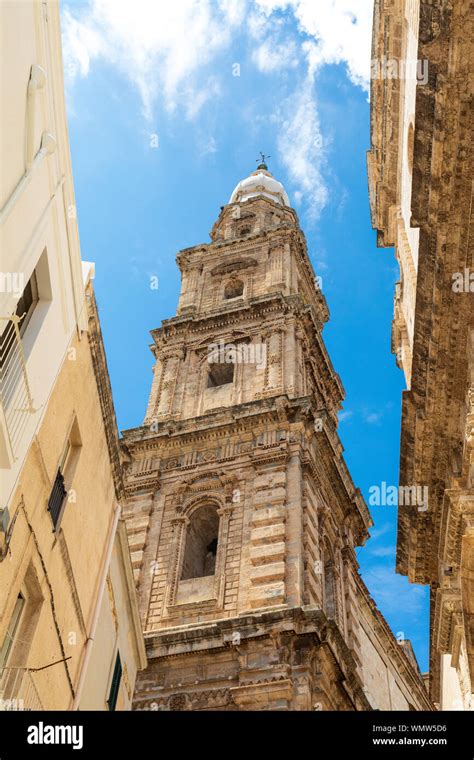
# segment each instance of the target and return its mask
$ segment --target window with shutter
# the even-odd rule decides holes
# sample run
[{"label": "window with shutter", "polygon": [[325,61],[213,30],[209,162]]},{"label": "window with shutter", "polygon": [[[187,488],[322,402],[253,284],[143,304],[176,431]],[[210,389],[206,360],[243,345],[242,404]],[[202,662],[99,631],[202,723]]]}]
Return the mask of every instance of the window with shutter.
[{"label": "window with shutter", "polygon": [[122,673],[122,668],[120,656],[118,651],[115,664],[109,695],[107,702],[109,710],[113,711],[115,710],[119,691]]},{"label": "window with shutter", "polygon": [[6,664],[18,629],[21,616],[25,603],[25,597],[20,593],[17,598],[11,619],[10,620],[3,643],[0,649],[0,671]]}]

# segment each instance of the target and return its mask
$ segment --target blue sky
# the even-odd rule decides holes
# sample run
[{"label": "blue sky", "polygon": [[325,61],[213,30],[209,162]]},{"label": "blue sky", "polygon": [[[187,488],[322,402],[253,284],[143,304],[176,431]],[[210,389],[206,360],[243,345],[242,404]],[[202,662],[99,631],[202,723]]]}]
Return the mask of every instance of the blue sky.
[{"label": "blue sky", "polygon": [[[143,419],[152,378],[149,331],[175,313],[180,279],[174,256],[180,249],[208,240],[209,231],[238,181],[254,170],[259,149],[270,155],[269,169],[285,186],[307,238],[310,256],[316,273],[321,276],[331,318],[324,331],[325,342],[347,393],[339,429],[351,475],[368,501],[371,485],[398,483],[400,407],[403,376],[390,352],[390,334],[397,266],[392,250],[377,249],[369,214],[365,153],[369,146],[368,78],[370,63],[371,0],[200,0],[177,0],[172,4],[143,1],[95,0],[86,3],[62,2],[65,77],[70,137],[82,257],[96,263],[96,290],[120,429],[138,426]],[[411,640],[423,671],[428,669],[428,591],[395,574],[396,507],[371,507],[375,525],[368,546],[357,550],[363,577],[392,630]],[[150,288],[150,277],[158,277],[158,290]]]}]

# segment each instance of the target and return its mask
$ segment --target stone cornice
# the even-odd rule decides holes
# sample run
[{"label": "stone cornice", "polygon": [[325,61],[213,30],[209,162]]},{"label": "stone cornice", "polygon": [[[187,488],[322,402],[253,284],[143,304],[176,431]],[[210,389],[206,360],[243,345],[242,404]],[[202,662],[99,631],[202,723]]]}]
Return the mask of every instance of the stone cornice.
[{"label": "stone cornice", "polygon": [[[147,653],[150,662],[156,659],[171,660],[192,656],[197,652],[202,654],[219,651],[234,646],[233,638],[236,631],[239,635],[239,646],[255,638],[278,636],[285,634],[304,635],[313,634],[321,647],[327,648],[334,666],[339,671],[350,699],[357,702],[358,708],[368,710],[372,709],[364,693],[353,654],[345,642],[336,624],[328,620],[323,610],[312,607],[295,607],[244,615],[234,618],[218,620],[212,623],[194,624],[147,633],[145,637]],[[396,642],[387,653],[394,665],[401,669],[412,690],[411,700],[416,695],[418,709],[432,710],[433,708],[422,682],[408,657]],[[282,664],[282,672],[272,680],[276,688],[284,686],[285,670]],[[259,681],[248,681],[245,686],[258,685]],[[376,608],[375,613],[377,617],[381,617]]]},{"label": "stone cornice", "polygon": [[162,327],[151,331],[154,342],[151,349],[156,358],[182,351],[187,347],[195,350],[200,341],[213,340],[213,331],[218,332],[220,341],[224,338],[223,327],[229,330],[226,340],[230,342],[242,336],[234,335],[233,331],[237,329],[242,333],[246,328],[249,335],[261,335],[265,328],[279,325],[283,330],[290,318],[297,318],[307,335],[306,346],[306,353],[318,362],[316,375],[323,381],[322,393],[325,399],[337,411],[344,398],[344,390],[340,379],[333,366],[321,334],[323,324],[312,306],[305,303],[299,294],[286,296],[280,293],[270,296],[263,296],[238,305],[233,306],[226,310],[221,309],[204,314],[187,314],[164,321]]},{"label": "stone cornice", "polygon": [[[307,447],[304,431],[297,432],[297,423],[314,425],[314,420],[320,418],[323,413],[312,404],[310,396],[294,399],[280,396],[244,404],[180,422],[158,423],[153,432],[148,426],[124,431],[122,443],[130,457],[136,461],[144,455],[147,462],[152,454],[160,463],[125,478],[127,495],[156,491],[158,478],[166,477],[167,470],[185,472],[215,463],[239,462],[249,457],[256,466],[288,457],[289,445],[298,445],[301,449],[303,467],[317,467],[313,460],[314,456]],[[370,513],[360,492],[354,485],[342,455],[342,448],[335,425],[330,416],[325,413],[323,431],[316,434],[318,456],[327,478],[337,495],[337,503],[343,511],[342,518],[350,514],[355,521],[353,527],[357,544],[363,544],[368,536],[368,530],[372,524]],[[257,418],[259,431],[267,418],[266,424],[279,425],[287,432],[285,440],[274,445],[261,447],[255,435],[255,422]],[[183,452],[190,444],[196,452],[198,447],[207,454],[203,460],[196,458],[187,463]],[[224,442],[241,437],[231,454],[226,450],[218,452]]]},{"label": "stone cornice", "polygon": [[275,246],[290,243],[294,254],[304,269],[308,283],[312,283],[311,287],[313,291],[316,309],[323,323],[329,319],[329,310],[325,299],[320,289],[314,288],[315,274],[308,252],[306,239],[302,229],[286,225],[282,227],[256,232],[243,238],[224,240],[209,244],[186,249],[177,256],[177,262],[182,273],[187,268],[200,267],[214,264],[217,249],[222,260],[221,266],[225,269],[228,258],[230,266],[234,260],[239,260],[242,266],[245,262],[245,258],[249,255],[249,266],[258,250],[271,248]]},{"label": "stone cornice", "polygon": [[184,333],[191,328],[193,332],[208,330],[210,325],[218,328],[224,325],[257,319],[261,320],[262,316],[268,313],[277,312],[283,309],[284,313],[288,312],[297,314],[305,312],[310,313],[316,329],[321,330],[328,317],[328,312],[324,298],[319,291],[315,291],[318,295],[314,304],[307,303],[300,294],[285,295],[280,292],[250,298],[238,303],[221,304],[214,309],[201,312],[196,310],[188,311],[173,317],[163,320],[161,327],[149,331],[156,343],[165,336],[178,334],[180,330]]},{"label": "stone cornice", "polygon": [[[379,77],[371,79],[371,148],[367,155],[369,190],[372,226],[377,229],[377,244],[382,247],[394,245],[394,236],[390,216],[390,210],[397,202],[399,184],[398,169],[399,147],[400,91],[400,78]],[[389,4],[384,0],[375,0],[374,8],[371,61],[398,60],[402,57],[402,35],[404,27],[404,1],[395,0]]]},{"label": "stone cornice", "polygon": [[88,337],[101,409],[115,489],[117,499],[121,502],[124,492],[118,430],[110,380],[96,301],[92,285],[90,282],[87,287],[86,298],[88,317]]}]

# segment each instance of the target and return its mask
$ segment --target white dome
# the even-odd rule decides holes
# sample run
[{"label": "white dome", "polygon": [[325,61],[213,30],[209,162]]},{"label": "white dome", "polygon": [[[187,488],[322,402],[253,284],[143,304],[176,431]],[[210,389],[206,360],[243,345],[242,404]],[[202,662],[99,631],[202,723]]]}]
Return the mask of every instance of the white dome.
[{"label": "white dome", "polygon": [[235,188],[230,198],[229,203],[243,202],[251,198],[262,195],[282,205],[290,206],[289,198],[282,184],[273,177],[268,170],[258,167],[257,170],[245,179],[239,182]]}]

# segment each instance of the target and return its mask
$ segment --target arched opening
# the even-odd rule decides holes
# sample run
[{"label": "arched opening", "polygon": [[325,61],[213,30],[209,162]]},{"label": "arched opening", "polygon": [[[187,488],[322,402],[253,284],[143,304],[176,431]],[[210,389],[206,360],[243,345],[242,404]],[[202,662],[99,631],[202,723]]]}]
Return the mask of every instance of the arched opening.
[{"label": "arched opening", "polygon": [[236,298],[243,295],[244,285],[243,280],[232,280],[226,284],[224,292],[224,299],[231,299]]},{"label": "arched opening", "polygon": [[216,508],[210,504],[199,508],[192,514],[187,529],[184,560],[182,569],[181,580],[185,580],[214,575],[218,542],[219,520]]}]

